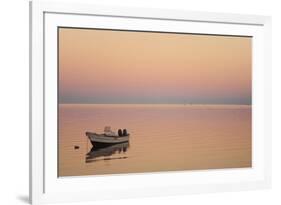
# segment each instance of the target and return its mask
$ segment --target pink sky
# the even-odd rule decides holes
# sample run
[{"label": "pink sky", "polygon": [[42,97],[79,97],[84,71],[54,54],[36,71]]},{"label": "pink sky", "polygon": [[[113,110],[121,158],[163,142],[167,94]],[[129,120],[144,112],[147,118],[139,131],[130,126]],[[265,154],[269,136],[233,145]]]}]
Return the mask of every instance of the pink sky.
[{"label": "pink sky", "polygon": [[60,103],[188,103],[211,104],[251,104],[251,37],[212,36],[208,35],[173,34],[161,33],[117,31],[88,29],[78,29],[60,28],[59,33],[59,95]]}]

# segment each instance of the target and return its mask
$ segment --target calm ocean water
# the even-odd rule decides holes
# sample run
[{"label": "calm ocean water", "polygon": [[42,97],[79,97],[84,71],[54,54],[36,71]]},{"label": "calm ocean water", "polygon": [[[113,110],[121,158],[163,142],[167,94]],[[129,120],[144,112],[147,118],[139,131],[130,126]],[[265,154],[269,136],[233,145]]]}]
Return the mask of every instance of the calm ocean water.
[{"label": "calm ocean water", "polygon": [[[243,105],[106,105],[84,104],[59,104],[59,176],[99,175],[106,174],[132,173],[141,172],[192,170],[207,169],[232,168],[251,167],[252,156],[251,135],[251,106]],[[85,134],[86,130],[99,133],[103,133],[103,128],[108,125],[111,126],[112,130],[116,131],[120,128],[126,128],[130,134],[130,138],[129,143],[125,143],[100,150],[94,150],[90,155],[86,155],[92,147]],[[74,146],[79,146],[79,149],[74,149]]]}]

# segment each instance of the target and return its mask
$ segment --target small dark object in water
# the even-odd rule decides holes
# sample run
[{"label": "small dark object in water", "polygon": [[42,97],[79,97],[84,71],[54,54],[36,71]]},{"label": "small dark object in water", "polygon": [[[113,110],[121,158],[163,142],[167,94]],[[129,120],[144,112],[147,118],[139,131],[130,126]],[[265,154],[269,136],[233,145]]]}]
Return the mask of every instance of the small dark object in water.
[{"label": "small dark object in water", "polygon": [[121,129],[118,129],[118,136],[123,136],[122,131]]},{"label": "small dark object in water", "polygon": [[128,134],[126,129],[123,129],[123,136],[127,136]]},{"label": "small dark object in water", "polygon": [[80,147],[76,145],[75,147],[74,145],[74,149],[79,149]]}]

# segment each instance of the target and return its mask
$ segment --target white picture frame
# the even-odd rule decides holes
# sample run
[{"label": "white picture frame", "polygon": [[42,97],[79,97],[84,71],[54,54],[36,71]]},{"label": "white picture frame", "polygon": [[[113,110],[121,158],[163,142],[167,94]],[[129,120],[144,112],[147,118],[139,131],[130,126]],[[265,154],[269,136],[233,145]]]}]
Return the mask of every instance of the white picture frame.
[{"label": "white picture frame", "polygon": [[[266,16],[244,15],[201,12],[193,12],[181,10],[169,10],[145,8],[130,8],[101,6],[89,4],[52,2],[44,1],[31,1],[30,6],[30,203],[35,204],[54,202],[67,202],[135,197],[170,195],[227,191],[234,191],[265,188],[269,188],[271,183],[271,18]],[[253,98],[253,164],[253,168],[173,172],[96,176],[57,178],[57,128],[55,122],[57,115],[57,95],[56,91],[57,85],[57,57],[56,29],[60,26],[70,26],[107,28],[114,29],[124,29],[197,33],[207,33],[227,35],[247,35],[253,36]]]}]

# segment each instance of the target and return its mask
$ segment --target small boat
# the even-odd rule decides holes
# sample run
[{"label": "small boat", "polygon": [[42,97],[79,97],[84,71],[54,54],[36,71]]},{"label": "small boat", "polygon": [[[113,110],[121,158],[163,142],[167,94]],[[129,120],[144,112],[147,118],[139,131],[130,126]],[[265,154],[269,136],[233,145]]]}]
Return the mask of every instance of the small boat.
[{"label": "small boat", "polygon": [[130,134],[128,134],[126,129],[123,130],[123,132],[119,129],[117,134],[111,131],[111,129],[108,125],[106,128],[105,126],[104,132],[103,134],[99,134],[92,132],[86,132],[86,135],[91,142],[93,146],[97,146],[96,145],[100,146],[104,145],[106,146],[111,144],[115,144],[127,142],[129,141],[129,138]]}]

